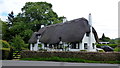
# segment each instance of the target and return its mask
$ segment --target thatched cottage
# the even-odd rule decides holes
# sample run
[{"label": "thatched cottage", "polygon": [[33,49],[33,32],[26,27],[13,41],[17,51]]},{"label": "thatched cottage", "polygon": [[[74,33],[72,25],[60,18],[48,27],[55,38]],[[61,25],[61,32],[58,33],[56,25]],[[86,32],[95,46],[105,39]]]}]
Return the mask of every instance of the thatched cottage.
[{"label": "thatched cottage", "polygon": [[[36,51],[40,49],[47,49],[49,51],[78,51],[83,50],[92,51],[96,51],[96,47],[95,43],[98,42],[98,36],[96,31],[92,25],[91,18],[91,14],[89,14],[89,20],[88,20],[84,18],[80,18],[69,21],[67,21],[63,23],[54,24],[44,27],[41,28],[41,30],[40,28],[38,32],[34,32],[32,36],[29,41],[30,45],[30,50],[32,50]],[[37,46],[40,44],[43,46],[41,48]]]}]

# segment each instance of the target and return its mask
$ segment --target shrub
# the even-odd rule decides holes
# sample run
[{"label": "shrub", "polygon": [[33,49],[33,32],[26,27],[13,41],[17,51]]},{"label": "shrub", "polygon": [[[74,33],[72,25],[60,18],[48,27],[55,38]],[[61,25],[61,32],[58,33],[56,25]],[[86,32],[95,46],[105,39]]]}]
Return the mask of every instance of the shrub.
[{"label": "shrub", "polygon": [[120,47],[117,47],[113,50],[116,52],[120,52]]},{"label": "shrub", "polygon": [[14,37],[13,38],[11,42],[12,47],[13,46],[15,50],[21,50],[24,45],[25,47],[25,44],[21,36],[17,35]]},{"label": "shrub", "polygon": [[98,52],[106,52],[103,50],[98,50]]},{"label": "shrub", "polygon": [[39,51],[47,51],[47,49],[39,49]]},{"label": "shrub", "polygon": [[0,43],[3,45],[0,47],[6,48],[10,48],[10,44],[8,42],[4,40],[0,40]]},{"label": "shrub", "polygon": [[117,47],[118,44],[97,44],[95,45],[99,48],[102,46],[107,45],[113,48]]}]

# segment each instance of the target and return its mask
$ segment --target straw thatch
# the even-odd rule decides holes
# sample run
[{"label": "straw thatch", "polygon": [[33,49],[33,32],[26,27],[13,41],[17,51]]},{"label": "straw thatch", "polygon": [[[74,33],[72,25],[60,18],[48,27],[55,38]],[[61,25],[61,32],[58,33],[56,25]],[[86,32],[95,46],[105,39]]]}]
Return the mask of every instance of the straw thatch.
[{"label": "straw thatch", "polygon": [[[40,42],[44,43],[51,44],[59,43],[60,41],[65,42],[71,42],[69,43],[74,42],[81,42],[85,33],[89,33],[90,31],[90,25],[89,25],[87,20],[84,18],[80,18],[73,20],[65,22],[66,23],[61,23],[50,25],[40,29],[36,34],[35,32],[29,41],[29,43],[36,43],[37,36],[34,35],[41,35]],[[95,36],[96,41],[98,41],[98,38],[97,33],[93,27],[93,32]]]}]

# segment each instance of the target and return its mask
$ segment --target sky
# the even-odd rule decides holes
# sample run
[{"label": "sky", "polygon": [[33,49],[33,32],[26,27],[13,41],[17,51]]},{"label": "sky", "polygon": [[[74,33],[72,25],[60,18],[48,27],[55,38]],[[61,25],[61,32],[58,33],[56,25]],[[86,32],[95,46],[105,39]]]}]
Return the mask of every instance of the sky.
[{"label": "sky", "polygon": [[118,36],[118,4],[119,0],[0,0],[0,16],[1,20],[6,21],[8,13],[10,13],[12,10],[14,13],[14,15],[16,15],[21,12],[21,8],[25,5],[26,2],[45,2],[45,1],[52,4],[53,5],[52,9],[59,15],[57,16],[64,16],[66,17],[68,21],[79,18],[83,17],[87,19],[88,19],[88,14],[91,13],[92,15],[92,24],[93,26],[96,30],[98,34],[99,39],[101,37],[104,32],[105,36],[110,37],[112,39],[117,38]]}]

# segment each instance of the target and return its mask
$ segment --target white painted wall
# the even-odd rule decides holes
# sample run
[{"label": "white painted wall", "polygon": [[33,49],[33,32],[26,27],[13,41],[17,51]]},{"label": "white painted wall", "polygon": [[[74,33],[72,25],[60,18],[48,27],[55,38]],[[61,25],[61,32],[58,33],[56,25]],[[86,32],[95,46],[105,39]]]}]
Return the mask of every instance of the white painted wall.
[{"label": "white painted wall", "polygon": [[[96,44],[94,50],[93,47],[91,45],[92,48],[89,50],[89,48],[90,42],[89,44],[90,40],[89,41],[90,37],[89,36],[85,36],[87,35],[85,34],[82,41],[82,47],[84,47],[84,43],[87,43],[88,47],[87,51],[92,51],[96,51]],[[94,34],[92,32],[91,43],[94,43],[95,45],[96,42]]]},{"label": "white painted wall", "polygon": [[33,48],[33,45],[31,43],[30,45],[30,49],[32,52]]}]

